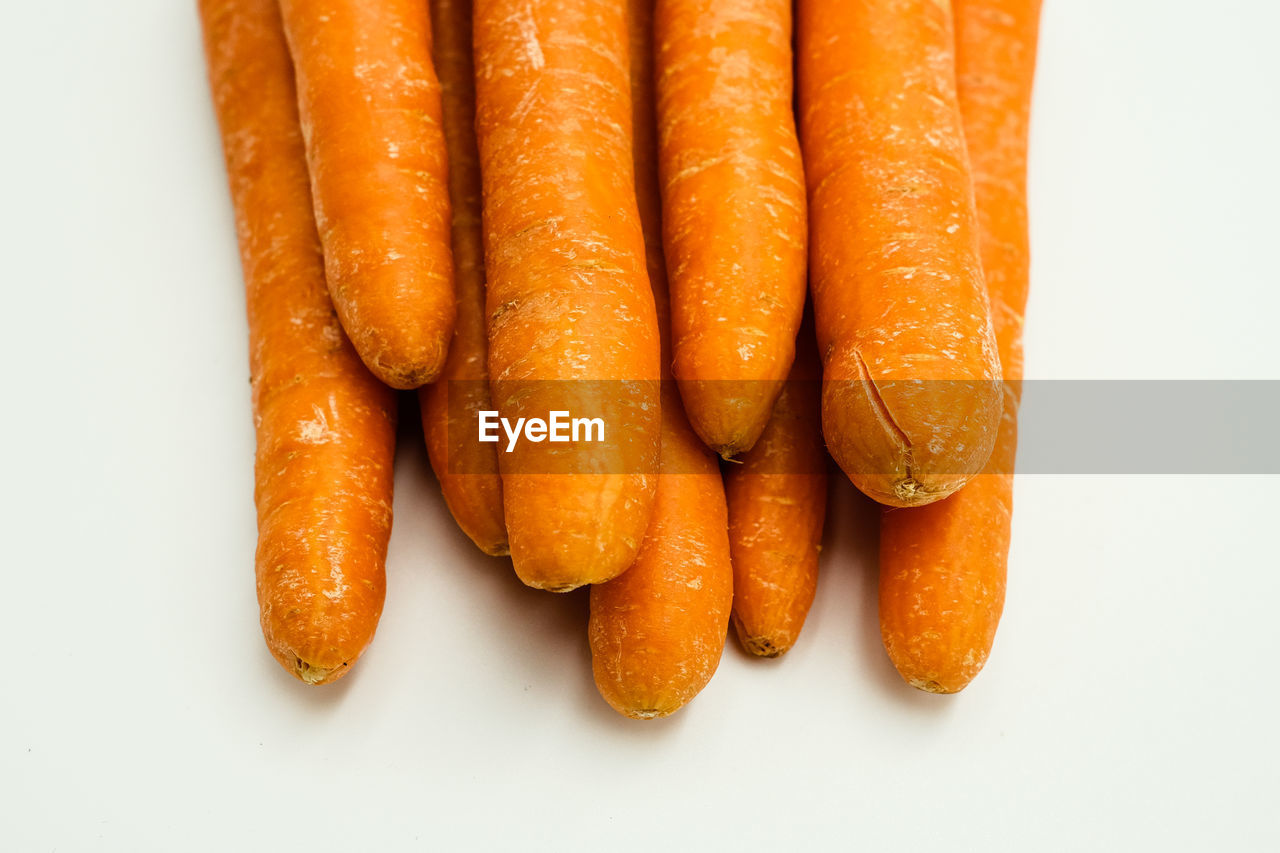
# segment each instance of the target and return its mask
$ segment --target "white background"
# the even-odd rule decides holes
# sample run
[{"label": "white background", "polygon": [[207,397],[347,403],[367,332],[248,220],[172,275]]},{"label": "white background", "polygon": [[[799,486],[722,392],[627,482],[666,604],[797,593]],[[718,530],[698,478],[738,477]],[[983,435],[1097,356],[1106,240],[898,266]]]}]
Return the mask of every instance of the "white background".
[{"label": "white background", "polygon": [[[325,690],[296,683],[267,654],[259,632],[253,586],[252,435],[240,272],[193,1],[7,3],[0,37],[3,447],[0,636],[6,671],[0,694],[0,847],[8,850],[137,849],[371,849],[409,846],[613,850],[823,848],[877,850],[1277,849],[1280,560],[1276,557],[1277,478],[1020,477],[1006,616],[988,669],[959,697],[925,696],[902,685],[879,644],[874,599],[875,530],[867,506],[847,486],[836,490],[817,601],[798,647],[782,661],[752,661],[731,642],[712,685],[677,717],[643,724],[619,718],[594,693],[584,630],[585,598],[526,591],[505,563],[480,557],[449,520],[412,427],[399,458],[387,605],[376,640],[351,677]],[[1027,329],[1029,375],[1056,378],[1280,378],[1278,242],[1280,183],[1280,13],[1273,3],[1047,0],[1031,154],[1034,279]]]}]

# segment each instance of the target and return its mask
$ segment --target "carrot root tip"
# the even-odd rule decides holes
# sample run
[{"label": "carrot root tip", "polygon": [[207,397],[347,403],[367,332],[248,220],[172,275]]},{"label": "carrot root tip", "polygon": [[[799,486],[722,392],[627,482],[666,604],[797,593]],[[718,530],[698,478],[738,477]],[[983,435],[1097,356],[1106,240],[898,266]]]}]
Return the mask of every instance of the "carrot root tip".
[{"label": "carrot root tip", "polygon": [[625,716],[632,719],[641,720],[646,720],[655,719],[667,716],[672,712],[671,710],[653,709],[628,709],[621,711]]},{"label": "carrot root tip", "polygon": [[770,638],[761,636],[751,637],[740,633],[739,638],[744,648],[753,655],[762,658],[779,658],[787,652],[789,647],[776,643]]},{"label": "carrot root tip", "polygon": [[443,369],[448,352],[448,339],[431,345],[429,352],[421,353],[416,356],[388,356],[382,352],[365,359],[366,364],[375,375],[387,385],[398,390],[413,390],[431,383],[437,379]]},{"label": "carrot root tip", "polygon": [[750,652],[756,656],[764,658],[777,658],[782,656],[786,650],[775,646],[766,639],[759,638],[749,642],[747,647]]},{"label": "carrot root tip", "polygon": [[917,501],[924,495],[925,491],[923,484],[918,481],[911,475],[895,483],[894,488],[894,492],[896,497],[905,502],[910,503]]},{"label": "carrot root tip", "polygon": [[293,672],[300,680],[309,685],[320,685],[331,681],[336,672],[348,666],[348,662],[343,662],[337,667],[319,667],[311,665],[295,654]]},{"label": "carrot root tip", "polygon": [[377,362],[374,366],[374,371],[384,383],[393,388],[400,390],[413,390],[428,384],[436,379],[440,370],[440,365],[435,363],[404,368],[390,366]]},{"label": "carrot root tip", "polygon": [[525,583],[531,587],[554,593],[567,593],[579,588],[582,584],[572,583]]},{"label": "carrot root tip", "polygon": [[912,687],[928,693],[939,694],[952,694],[958,692],[957,690],[948,689],[934,679],[914,678],[909,680]]},{"label": "carrot root tip", "polygon": [[916,478],[909,470],[907,476],[895,482],[893,488],[894,497],[904,506],[917,506],[927,504],[950,496],[957,488],[948,487],[940,488],[931,488]]}]

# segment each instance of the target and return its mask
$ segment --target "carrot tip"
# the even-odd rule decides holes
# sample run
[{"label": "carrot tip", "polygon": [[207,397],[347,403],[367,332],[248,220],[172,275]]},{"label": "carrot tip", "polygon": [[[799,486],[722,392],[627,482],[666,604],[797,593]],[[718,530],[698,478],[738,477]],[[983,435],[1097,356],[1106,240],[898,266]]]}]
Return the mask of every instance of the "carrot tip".
[{"label": "carrot tip", "polygon": [[908,680],[911,686],[922,691],[935,694],[951,694],[958,693],[967,684],[955,689],[951,689],[944,686],[936,680],[932,679],[915,678]]},{"label": "carrot tip", "polygon": [[739,637],[741,643],[748,652],[755,656],[763,658],[779,658],[788,651],[789,647],[776,644],[768,637],[745,637],[740,632]]},{"label": "carrot tip", "polygon": [[735,458],[750,451],[754,446],[763,431],[763,426],[759,429],[752,428],[726,436],[717,436],[722,439],[719,443],[715,441],[715,436],[698,431],[705,443],[723,459],[732,462],[740,461]]},{"label": "carrot tip", "polygon": [[963,485],[964,481],[957,483],[948,483],[941,487],[930,487],[909,473],[906,478],[896,481],[893,485],[893,497],[900,502],[899,506],[908,507],[925,505],[948,497],[956,491]]},{"label": "carrot tip", "polygon": [[670,715],[675,709],[619,709],[622,714],[630,719],[645,720],[656,719]]},{"label": "carrot tip", "polygon": [[584,584],[577,583],[534,583],[524,580],[524,583],[530,587],[553,593],[567,593],[579,588]]},{"label": "carrot tip", "polygon": [[751,634],[740,619],[737,613],[734,613],[732,619],[735,631],[739,641],[745,650],[756,657],[765,658],[778,658],[785,654],[793,645],[790,635],[778,636],[776,632],[774,636],[759,634]]},{"label": "carrot tip", "polygon": [[921,500],[927,496],[927,492],[923,484],[913,477],[909,476],[908,477],[894,484],[894,492],[896,497],[905,502],[909,503],[913,503]]},{"label": "carrot tip", "polygon": [[399,390],[413,390],[428,384],[437,378],[443,366],[443,360],[438,355],[427,363],[403,366],[385,364],[376,360],[367,365],[384,384]]},{"label": "carrot tip", "polygon": [[292,672],[295,676],[308,685],[318,686],[334,680],[342,675],[349,664],[345,661],[336,667],[321,667],[313,666],[295,655]]}]

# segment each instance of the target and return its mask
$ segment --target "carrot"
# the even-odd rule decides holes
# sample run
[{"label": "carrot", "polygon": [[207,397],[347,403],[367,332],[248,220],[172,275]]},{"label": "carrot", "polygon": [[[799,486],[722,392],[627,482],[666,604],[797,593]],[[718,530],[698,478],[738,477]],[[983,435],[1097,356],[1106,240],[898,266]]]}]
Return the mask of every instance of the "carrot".
[{"label": "carrot", "polygon": [[308,186],[308,176],[294,93],[293,74],[275,0],[199,0],[209,75],[225,152],[246,284],[253,406],[257,438],[255,493],[259,530],[256,569],[262,628],[270,651],[286,669],[305,682],[318,685],[342,677],[370,642],[381,612],[385,590],[384,564],[391,524],[395,423],[395,395],[367,371],[341,330],[328,295]]},{"label": "carrot", "polygon": [[952,0],[957,29],[956,50],[958,91],[975,188],[982,260],[1005,382],[1011,384],[1020,399],[1023,370],[1022,330],[1029,285],[1029,257],[1026,186],[1026,169],[1030,110],[1041,4],[1040,0]]},{"label": "carrot", "polygon": [[673,387],[664,394],[661,469],[653,515],[635,563],[617,579],[591,587],[589,635],[595,685],[606,701],[623,715],[639,719],[667,716],[685,705],[705,687],[717,669],[723,651],[733,599],[733,569],[731,564],[725,491],[715,459],[692,430],[679,407],[678,391]]},{"label": "carrot", "polygon": [[444,364],[455,317],[446,146],[442,131],[439,87],[430,58],[430,25],[426,2],[405,0],[281,0],[283,19],[297,75],[298,100],[330,293],[343,326],[365,363],[380,379],[395,388],[412,389],[435,379]]},{"label": "carrot", "polygon": [[797,358],[765,431],[755,446],[741,458],[741,465],[728,465],[725,475],[734,581],[733,622],[744,649],[761,657],[777,657],[787,652],[795,643],[814,598],[827,497],[826,455],[820,429],[820,368],[811,324],[803,325],[797,343]]},{"label": "carrot", "polygon": [[441,83],[445,138],[448,146],[449,188],[452,216],[452,249],[457,297],[457,319],[448,358],[437,382],[418,391],[422,421],[430,462],[441,485],[445,501],[458,525],[486,555],[508,554],[497,446],[476,442],[475,433],[480,411],[492,410],[487,378],[484,264],[481,223],[481,183],[474,127],[474,75],[471,44],[471,0],[430,0],[433,35],[432,58]]},{"label": "carrot", "polygon": [[918,508],[887,508],[882,512],[880,533],[879,608],[882,640],[892,662],[907,683],[926,692],[955,693],[967,686],[986,663],[1003,609],[1012,506],[1012,477],[1005,473],[1012,470],[1016,448],[1016,400],[1008,394],[1000,439],[986,471],[974,478],[965,488],[941,502]]},{"label": "carrot", "polygon": [[653,514],[635,564],[620,577],[591,589],[589,635],[596,686],[609,705],[628,717],[646,719],[668,715],[688,703],[711,679],[722,655],[733,594],[724,487],[716,461],[689,424],[669,372],[668,300],[662,250],[652,72],[653,7],[650,0],[628,0],[636,192],[645,238],[646,253],[661,331],[663,378],[661,465]]},{"label": "carrot", "polygon": [[1022,321],[1029,285],[1026,192],[1027,134],[1040,6],[1039,0],[954,0],[959,96],[974,177],[984,268],[1005,377],[1005,409],[995,451],[984,472],[953,497],[924,508],[886,511],[882,515],[880,562],[880,615],[882,638],[892,661],[908,684],[930,692],[953,693],[965,688],[987,661],[1003,609],[1011,528],[1013,473],[1017,440],[1017,415],[1022,375]]},{"label": "carrot", "polygon": [[634,562],[653,507],[659,444],[659,339],[634,191],[626,20],[623,5],[605,0],[531,0],[517,6],[498,0],[476,0],[474,11],[477,127],[483,187],[490,383],[496,411],[514,424],[522,417],[546,418],[554,411],[601,419],[606,429],[601,444],[554,445],[525,442],[499,455],[510,549],[517,574],[528,585],[559,591],[614,578]]},{"label": "carrot", "polygon": [[944,0],[800,0],[798,17],[801,121],[812,228],[811,263],[818,339],[824,365],[823,428],[831,454],[858,487],[879,502],[895,506],[923,505],[954,492],[983,467],[992,451],[1002,409],[999,365],[980,263],[972,186],[956,96],[950,11]]},{"label": "carrot", "polygon": [[804,178],[792,104],[791,0],[658,0],[655,14],[659,148],[666,256],[669,264],[672,305],[674,370],[691,424],[708,445],[727,458],[752,447],[764,429],[794,357],[794,344],[804,305],[806,288],[806,222]]}]

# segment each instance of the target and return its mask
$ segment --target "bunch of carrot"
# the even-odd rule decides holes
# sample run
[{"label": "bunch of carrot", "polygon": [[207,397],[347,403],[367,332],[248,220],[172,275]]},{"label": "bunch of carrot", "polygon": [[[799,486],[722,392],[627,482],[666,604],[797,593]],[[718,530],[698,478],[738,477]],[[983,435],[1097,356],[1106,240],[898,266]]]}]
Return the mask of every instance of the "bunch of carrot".
[{"label": "bunch of carrot", "polygon": [[[613,708],[636,719],[667,715],[688,703],[715,673],[731,622],[747,652],[773,658],[793,647],[815,595],[830,455],[860,490],[881,503],[880,620],[887,653],[908,683],[936,693],[962,690],[986,662],[1003,605],[1027,280],[1025,150],[1040,0],[797,0],[781,0],[199,0],[210,78],[225,151],[245,275],[257,448],[258,594],[267,646],[286,669],[312,685],[341,678],[370,643],[382,608],[391,511],[397,389],[416,389],[429,458],[456,522],[486,555],[508,555],[523,583],[558,592],[591,584],[588,636],[597,688]],[[612,439],[601,446],[500,445],[476,440],[481,411],[512,421],[579,409],[600,417]]]}]

